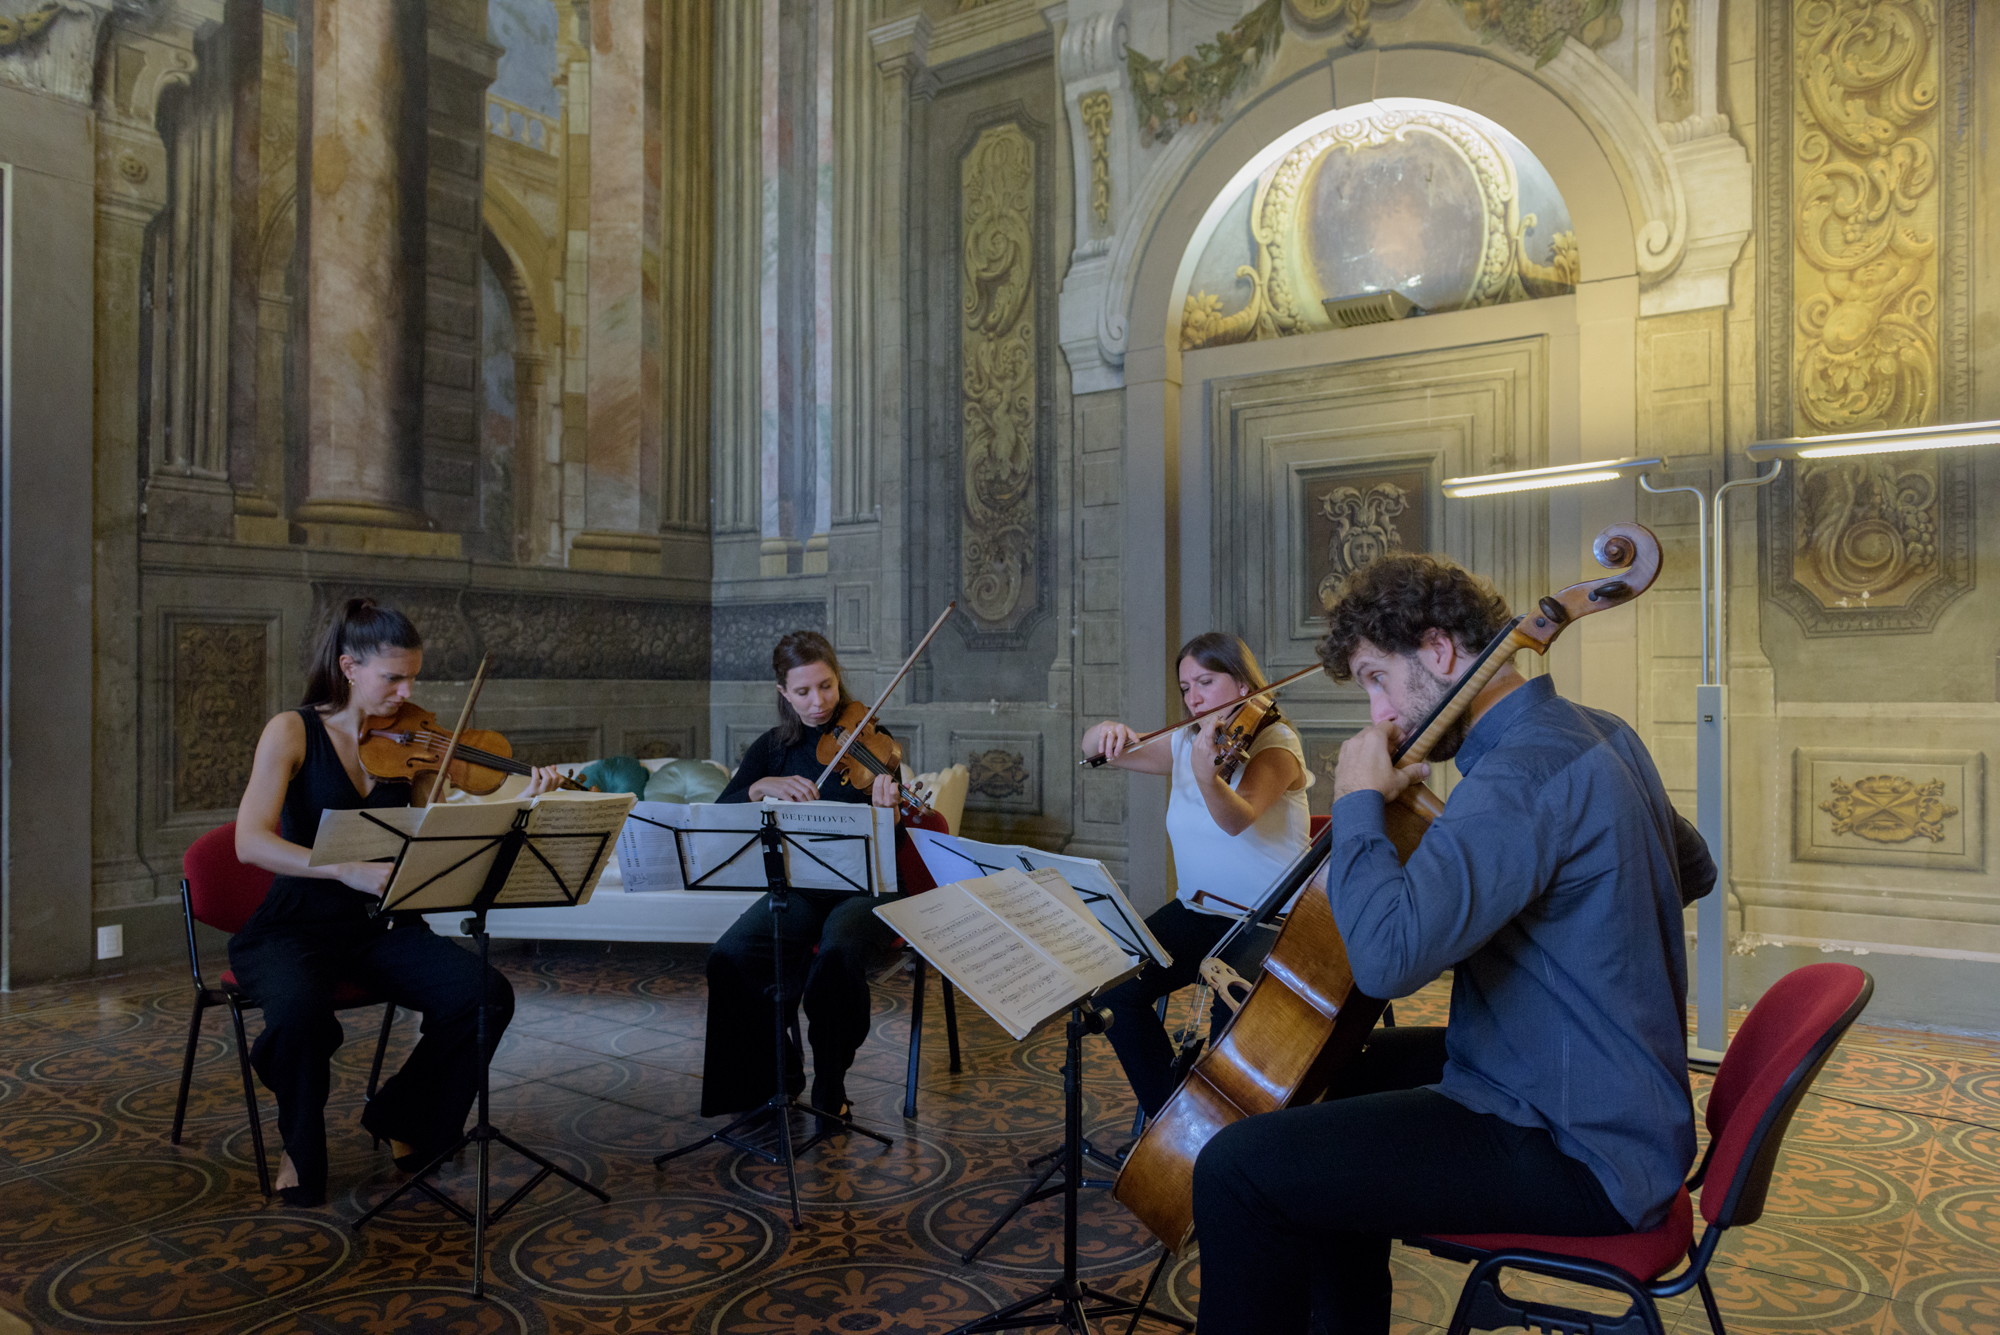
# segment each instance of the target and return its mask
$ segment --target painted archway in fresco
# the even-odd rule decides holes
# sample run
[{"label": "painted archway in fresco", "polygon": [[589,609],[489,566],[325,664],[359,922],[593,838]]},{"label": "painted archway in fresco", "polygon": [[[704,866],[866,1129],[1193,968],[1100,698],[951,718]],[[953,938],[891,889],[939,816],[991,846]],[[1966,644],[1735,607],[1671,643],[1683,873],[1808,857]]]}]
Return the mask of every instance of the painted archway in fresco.
[{"label": "painted archway in fresco", "polygon": [[1546,168],[1518,138],[1483,116],[1452,106],[1412,99],[1385,99],[1314,120],[1257,155],[1262,168],[1226,188],[1191,247],[1196,254],[1183,306],[1178,345],[1184,351],[1331,329],[1323,302],[1397,291],[1427,314],[1572,293],[1581,277],[1581,256],[1565,202]]}]

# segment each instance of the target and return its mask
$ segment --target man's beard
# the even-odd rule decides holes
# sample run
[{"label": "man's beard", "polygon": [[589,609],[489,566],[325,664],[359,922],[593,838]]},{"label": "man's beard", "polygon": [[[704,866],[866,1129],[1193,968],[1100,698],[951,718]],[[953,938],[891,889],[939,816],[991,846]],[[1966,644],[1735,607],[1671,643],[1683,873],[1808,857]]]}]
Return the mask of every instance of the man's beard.
[{"label": "man's beard", "polygon": [[[1414,706],[1415,718],[1410,725],[1412,729],[1421,727],[1450,692],[1454,679],[1441,678],[1429,671],[1414,655],[1406,656],[1405,694]],[[1469,708],[1462,711],[1438,739],[1424,759],[1431,761],[1449,761],[1457,754],[1471,726],[1471,714]],[[1406,734],[1401,740],[1406,742],[1416,735],[1414,731]]]}]

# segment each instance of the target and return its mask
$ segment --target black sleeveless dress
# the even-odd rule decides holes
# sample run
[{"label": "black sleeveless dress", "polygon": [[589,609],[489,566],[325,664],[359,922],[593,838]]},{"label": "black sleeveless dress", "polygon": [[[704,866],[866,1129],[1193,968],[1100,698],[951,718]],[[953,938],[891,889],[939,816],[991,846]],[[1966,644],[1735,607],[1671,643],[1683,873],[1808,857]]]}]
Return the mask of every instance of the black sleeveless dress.
[{"label": "black sleeveless dress", "polygon": [[[412,793],[408,780],[379,781],[365,798],[355,787],[316,708],[306,707],[298,709],[306,734],[306,757],[288,785],[281,811],[279,834],[287,841],[310,848],[315,840],[322,812],[329,810],[376,809],[409,806]],[[387,917],[370,917],[376,898],[332,880],[278,875],[260,908],[243,929],[243,934],[302,933],[363,934],[388,927]]]}]

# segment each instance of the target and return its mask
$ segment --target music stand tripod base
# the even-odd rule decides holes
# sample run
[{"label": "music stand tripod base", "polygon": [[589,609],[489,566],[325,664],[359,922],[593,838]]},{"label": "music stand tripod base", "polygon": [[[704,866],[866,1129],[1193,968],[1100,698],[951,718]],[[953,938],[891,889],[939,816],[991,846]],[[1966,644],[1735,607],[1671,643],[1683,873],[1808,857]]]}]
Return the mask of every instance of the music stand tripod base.
[{"label": "music stand tripod base", "polygon": [[[669,1161],[719,1142],[754,1155],[785,1169],[793,1227],[802,1225],[797,1178],[797,1157],[840,1131],[860,1133],[890,1148],[894,1141],[841,1115],[797,1101],[786,1090],[783,984],[784,921],[789,908],[791,888],[783,855],[783,837],[772,815],[766,811],[760,835],[773,923],[773,959],[772,1008],[775,1093],[764,1104],[747,1112],[722,1129],[689,1144],[657,1155],[653,1161],[656,1171]],[[741,1138],[741,1132],[766,1119],[776,1117],[779,1149],[775,1152]],[[794,1145],[789,1114],[796,1110],[816,1118],[814,1134]]]},{"label": "music stand tripod base", "polygon": [[[487,982],[490,975],[490,936],[486,929],[486,915],[504,888],[523,850],[531,852],[561,887],[562,878],[529,840],[526,811],[516,812],[511,828],[496,840],[495,859],[470,907],[473,915],[463,920],[462,929],[479,942],[480,998],[476,1013],[475,1041],[481,1058],[476,1124],[353,1223],[358,1231],[410,1191],[419,1191],[474,1228],[472,1295],[483,1297],[485,1230],[552,1174],[608,1204],[609,1195],[496,1129],[490,1119],[490,1056],[487,1043]],[[446,1160],[468,1146],[478,1146],[478,1171],[475,1207],[470,1211],[444,1194],[427,1178]],[[490,1149],[496,1141],[537,1165],[539,1170],[497,1209],[490,1209]],[[541,834],[532,837],[549,840],[599,838],[598,857],[608,836],[591,834]],[[475,838],[453,837],[440,842],[478,842]],[[422,835],[405,842],[421,842]]]},{"label": "music stand tripod base", "polygon": [[[986,1332],[1053,1326],[1075,1332],[1089,1332],[1093,1318],[1131,1316],[1128,1335],[1144,1317],[1192,1330],[1194,1322],[1147,1307],[1161,1267],[1157,1266],[1137,1303],[1091,1287],[1077,1277],[1078,1192],[1086,1184],[1082,1166],[1086,1151],[1082,1125],[1081,1042],[1086,1033],[1102,1033],[1109,1023],[1109,1015],[1082,1001],[1073,1005],[1066,1029],[1067,1046],[1064,1073],[1065,1143],[1054,1153],[1061,1156],[966,1255],[968,1261],[1023,1204],[1060,1194],[1064,1203],[1063,1273],[1059,1280],[1037,1293],[954,1329],[949,1335],[975,1335]],[[1065,1179],[1059,1188],[1044,1188],[1046,1181],[1059,1167]]]}]

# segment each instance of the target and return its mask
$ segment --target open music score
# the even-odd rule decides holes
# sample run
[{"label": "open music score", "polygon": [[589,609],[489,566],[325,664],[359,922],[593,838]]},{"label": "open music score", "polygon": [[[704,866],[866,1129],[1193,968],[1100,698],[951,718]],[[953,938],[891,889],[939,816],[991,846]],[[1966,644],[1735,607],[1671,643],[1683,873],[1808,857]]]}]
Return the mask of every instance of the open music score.
[{"label": "open music score", "polygon": [[617,848],[625,891],[646,892],[715,889],[765,889],[767,882],[758,842],[764,814],[772,814],[782,835],[787,884],[800,889],[892,894],[897,888],[894,848],[894,812],[870,805],[828,801],[793,803],[774,801],[759,803],[706,803],[638,802],[619,837]]},{"label": "open music score", "polygon": [[611,860],[614,839],[637,799],[630,795],[562,792],[509,801],[436,804],[422,808],[325,810],[308,862],[313,865],[398,858],[397,870],[382,898],[383,909],[433,912],[461,907],[458,888],[483,883],[516,819],[525,814],[525,832],[533,852],[516,860],[492,907],[566,906],[585,902]]},{"label": "open music score", "polygon": [[1135,973],[1139,963],[1087,908],[1078,893],[1052,868],[1030,872],[1008,869],[876,906],[875,912],[1016,1039],[1025,1037],[1033,1028],[1078,1000]]}]

